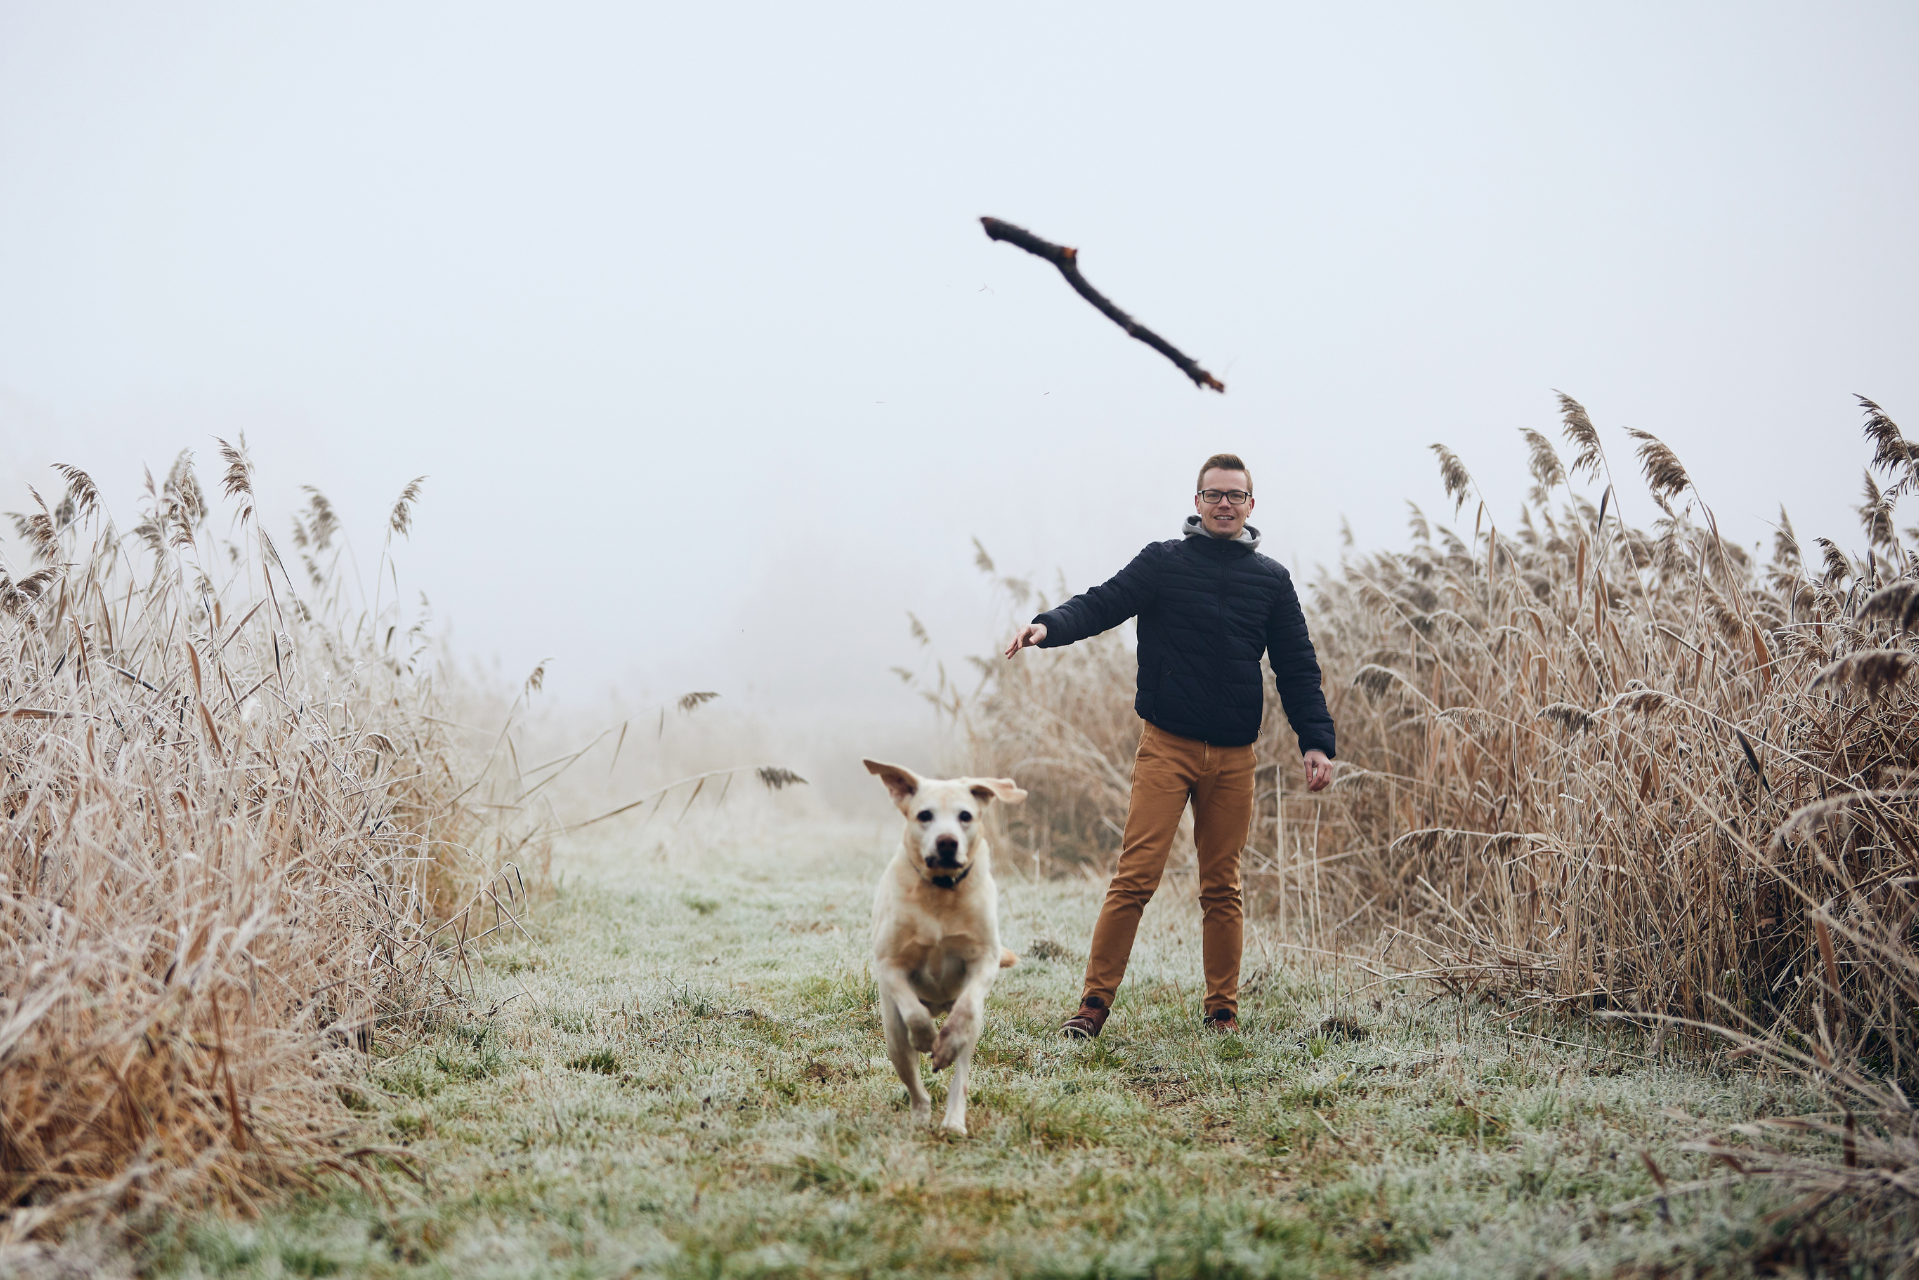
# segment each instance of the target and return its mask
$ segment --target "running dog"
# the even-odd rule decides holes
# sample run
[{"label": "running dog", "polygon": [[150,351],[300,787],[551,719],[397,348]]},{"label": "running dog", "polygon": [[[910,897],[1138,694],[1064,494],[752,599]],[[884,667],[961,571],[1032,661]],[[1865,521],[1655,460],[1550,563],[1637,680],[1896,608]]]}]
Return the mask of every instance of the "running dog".
[{"label": "running dog", "polygon": [[[930,1120],[930,1097],[919,1076],[918,1054],[929,1053],[934,1071],[953,1068],[941,1129],[964,1137],[970,1063],[983,1026],[984,1000],[1000,969],[1014,965],[1018,958],[999,943],[997,892],[981,816],[989,802],[1020,803],[1026,795],[1011,779],[923,779],[903,767],[866,759],[866,769],[881,778],[906,820],[901,847],[886,869],[876,893],[873,931],[874,967],[889,1058],[908,1092],[914,1121]],[[937,1031],[933,1018],[948,1015]]]}]

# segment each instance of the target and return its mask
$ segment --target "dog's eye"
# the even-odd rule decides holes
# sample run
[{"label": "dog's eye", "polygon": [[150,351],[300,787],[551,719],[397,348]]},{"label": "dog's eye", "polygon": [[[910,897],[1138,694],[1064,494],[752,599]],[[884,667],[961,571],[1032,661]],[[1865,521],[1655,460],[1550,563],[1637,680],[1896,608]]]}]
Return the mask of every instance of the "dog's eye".
[{"label": "dog's eye", "polygon": [[961,810],[958,816],[960,821],[964,823],[973,821],[973,816],[970,811]]},{"label": "dog's eye", "polygon": [[921,810],[917,816],[917,820],[923,823],[928,823],[932,821],[934,816],[931,810]]}]

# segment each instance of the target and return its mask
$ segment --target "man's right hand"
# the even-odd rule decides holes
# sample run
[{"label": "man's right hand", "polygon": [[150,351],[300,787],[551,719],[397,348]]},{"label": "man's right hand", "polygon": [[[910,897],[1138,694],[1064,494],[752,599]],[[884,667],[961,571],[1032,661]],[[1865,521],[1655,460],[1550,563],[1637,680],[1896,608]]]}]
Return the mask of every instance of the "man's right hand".
[{"label": "man's right hand", "polygon": [[1028,623],[1021,627],[1013,637],[1005,652],[1005,657],[1009,659],[1015,656],[1017,652],[1026,647],[1036,646],[1042,643],[1047,635],[1046,625],[1039,623]]}]

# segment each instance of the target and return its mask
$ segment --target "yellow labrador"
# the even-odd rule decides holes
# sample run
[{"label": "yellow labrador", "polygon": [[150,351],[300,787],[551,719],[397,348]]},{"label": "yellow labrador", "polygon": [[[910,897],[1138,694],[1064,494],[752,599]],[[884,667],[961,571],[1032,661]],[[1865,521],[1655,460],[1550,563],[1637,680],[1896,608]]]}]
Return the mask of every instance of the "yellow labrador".
[{"label": "yellow labrador", "polygon": [[[965,1136],[967,1086],[974,1049],[982,1030],[985,996],[1000,970],[1018,959],[999,943],[997,895],[981,814],[992,799],[1018,804],[1027,795],[1009,779],[923,779],[905,768],[868,759],[862,763],[882,780],[906,819],[901,848],[885,870],[876,895],[873,932],[874,967],[889,1058],[907,1089],[915,1121],[930,1119],[930,1098],[919,1076],[918,1054],[930,1053],[934,1071],[953,1067],[942,1129]],[[948,1015],[937,1032],[932,1018]]]}]

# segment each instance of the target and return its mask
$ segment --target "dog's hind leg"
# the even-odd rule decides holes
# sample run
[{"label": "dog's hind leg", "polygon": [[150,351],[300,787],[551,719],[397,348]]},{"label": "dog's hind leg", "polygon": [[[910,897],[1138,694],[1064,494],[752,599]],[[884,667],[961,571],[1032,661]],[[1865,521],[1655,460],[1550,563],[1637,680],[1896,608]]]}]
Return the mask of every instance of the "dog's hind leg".
[{"label": "dog's hind leg", "polygon": [[910,1042],[905,1022],[896,1003],[883,990],[880,999],[883,1026],[889,1059],[908,1092],[913,1121],[925,1124],[930,1118],[930,1097],[919,1075],[919,1055]]}]

